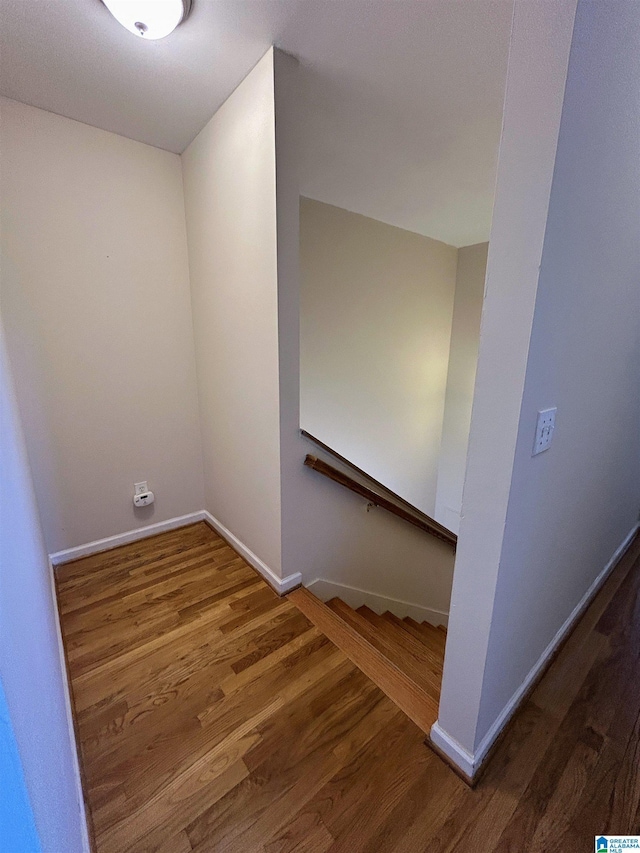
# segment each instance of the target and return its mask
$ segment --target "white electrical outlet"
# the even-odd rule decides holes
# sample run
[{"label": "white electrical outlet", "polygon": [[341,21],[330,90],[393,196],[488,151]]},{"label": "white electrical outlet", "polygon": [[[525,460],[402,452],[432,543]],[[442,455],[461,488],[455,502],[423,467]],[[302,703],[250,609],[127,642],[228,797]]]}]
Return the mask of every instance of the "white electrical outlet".
[{"label": "white electrical outlet", "polygon": [[539,411],[537,421],[534,445],[532,455],[532,457],[548,449],[551,444],[555,427],[555,419],[557,408],[555,407]]},{"label": "white electrical outlet", "polygon": [[136,483],[134,485],[134,495],[137,496],[148,492],[148,485],[146,480],[142,482]]}]

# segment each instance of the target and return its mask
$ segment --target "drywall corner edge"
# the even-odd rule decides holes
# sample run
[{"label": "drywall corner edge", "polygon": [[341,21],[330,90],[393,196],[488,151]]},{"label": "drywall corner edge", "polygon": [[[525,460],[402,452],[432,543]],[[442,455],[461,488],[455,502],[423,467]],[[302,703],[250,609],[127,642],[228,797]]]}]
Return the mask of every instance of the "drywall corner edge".
[{"label": "drywall corner edge", "polygon": [[[476,752],[478,723],[483,695],[498,578],[507,521],[530,342],[556,155],[577,0],[558,0],[552,4],[515,0],[508,66],[482,320],[462,504],[462,513],[452,590],[449,628],[439,710],[440,725],[468,751]],[[490,483],[491,500],[486,499]]]}]

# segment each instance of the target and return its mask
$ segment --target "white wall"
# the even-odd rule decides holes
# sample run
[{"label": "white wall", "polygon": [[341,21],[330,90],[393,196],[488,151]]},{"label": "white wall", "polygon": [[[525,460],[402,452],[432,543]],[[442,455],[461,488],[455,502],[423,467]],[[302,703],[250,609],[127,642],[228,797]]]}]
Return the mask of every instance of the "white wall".
[{"label": "white wall", "polygon": [[269,51],[240,85],[182,155],[204,463],[205,508],[275,572],[281,575],[280,458],[277,261],[274,82],[273,51]]},{"label": "white wall", "polygon": [[[640,38],[640,6],[633,0],[620,0],[614,4],[579,1],[577,12],[531,340],[504,541],[501,556],[476,740],[484,735],[613,554],[637,522],[640,499],[640,246],[638,235],[640,220],[640,82],[637,63]],[[558,405],[555,436],[550,451],[530,457],[537,409]]]},{"label": "white wall", "polygon": [[17,406],[2,334],[0,328],[0,673],[43,853],[81,853],[85,836],[77,783],[77,763],[68,722],[48,561],[38,520],[28,461],[17,412]]},{"label": "white wall", "polygon": [[303,465],[307,453],[329,458],[312,443],[300,435],[300,321],[299,156],[299,70],[296,61],[276,49],[274,53],[275,80],[278,250],[278,316],[280,343],[280,441],[282,512],[282,558],[284,575],[300,572],[307,587],[319,578],[325,582],[314,589],[320,593],[335,589],[336,584],[347,585],[348,590],[340,589],[340,595],[354,604],[378,601],[386,608],[392,598],[416,606],[413,612],[438,622],[446,622],[453,569],[453,549],[382,510],[367,512],[366,501]]},{"label": "white wall", "polygon": [[438,466],[435,514],[434,518],[454,532],[459,532],[461,506],[477,363],[488,247],[488,242],[459,248],[457,255],[456,285],[451,334],[444,414]]},{"label": "white wall", "polygon": [[457,250],[452,246],[322,203],[304,198],[300,199],[301,329],[301,426],[426,513],[434,515],[455,287]]},{"label": "white wall", "polygon": [[[421,621],[425,619],[435,624],[447,624],[455,554],[452,547],[382,509],[374,508],[368,511],[366,500],[308,468],[301,468],[304,455],[299,453],[300,481],[298,491],[298,525],[305,539],[295,564],[303,571],[304,582],[317,595],[325,600],[337,595],[355,607],[366,604],[379,612],[388,609],[400,616],[410,615]],[[305,439],[301,449],[341,468],[332,457]]]},{"label": "white wall", "polygon": [[[13,101],[1,99],[2,299],[6,330],[46,544],[50,553],[203,508],[200,441],[180,159],[175,155]],[[137,512],[132,505],[133,483],[145,479],[156,494],[156,505]]]},{"label": "white wall", "polygon": [[[437,740],[464,748],[472,765],[480,760],[511,710],[623,543],[636,528],[640,498],[640,335],[637,327],[640,310],[638,223],[640,219],[640,172],[637,155],[640,138],[640,84],[637,73],[637,46],[640,35],[640,9],[636,2],[602,3],[578,2],[548,214],[542,217],[544,200],[530,189],[519,200],[538,216],[528,229],[530,250],[538,247],[543,224],[546,230],[542,256],[512,273],[508,289],[501,261],[517,261],[522,219],[511,210],[508,245],[502,231],[504,206],[511,193],[499,184],[489,258],[488,291],[485,305],[458,563],[455,574],[450,631]],[[509,134],[510,98],[518,96],[533,121],[543,93],[554,98],[546,116],[555,120],[559,79],[549,80],[541,62],[550,68],[566,57],[570,15],[559,28],[556,13],[518,3],[515,22],[546,18],[547,36],[536,26],[523,46],[515,26],[500,171],[523,157],[519,174],[531,175],[535,163],[541,184],[551,176],[549,149],[544,161],[538,146],[545,137],[538,128],[536,142]],[[518,425],[508,437],[494,416],[489,423],[490,375],[520,400]],[[556,431],[550,450],[532,458],[531,454],[537,410],[557,405]],[[529,300],[534,282],[537,288],[530,338],[516,305]],[[500,318],[519,333],[519,344],[510,350],[495,324]],[[522,381],[499,363],[521,359],[525,341],[528,359]],[[506,438],[512,462],[505,502],[503,473]],[[484,470],[485,509],[479,504],[480,471]],[[502,515],[504,531],[492,527],[497,508]],[[541,87],[535,97],[526,79]],[[550,149],[554,130],[548,125],[547,141]]]},{"label": "white wall", "polygon": [[[512,478],[530,338],[558,136],[576,0],[558,0],[554,4],[515,1],[492,229],[489,244],[487,275],[460,530],[453,584],[449,629],[439,715],[431,737],[470,773],[479,760],[477,733],[489,637]],[[511,653],[519,646],[517,632],[507,643]],[[523,540],[535,555],[540,542]],[[525,420],[528,430],[533,428],[529,415]]]}]

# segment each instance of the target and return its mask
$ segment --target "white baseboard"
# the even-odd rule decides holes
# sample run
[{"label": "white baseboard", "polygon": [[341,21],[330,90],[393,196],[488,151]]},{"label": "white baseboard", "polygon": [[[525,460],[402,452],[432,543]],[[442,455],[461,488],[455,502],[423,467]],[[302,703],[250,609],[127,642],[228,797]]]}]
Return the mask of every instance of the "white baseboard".
[{"label": "white baseboard", "polygon": [[204,510],[185,515],[135,529],[127,532],[91,542],[75,547],[54,553],[49,556],[51,563],[56,566],[84,557],[105,551],[146,538],[204,520],[205,516]]},{"label": "white baseboard", "polygon": [[302,578],[300,573],[295,573],[281,579],[255,554],[219,521],[205,509],[182,516],[177,517],[61,551],[49,555],[50,562],[55,567],[74,560],[106,551],[161,533],[176,529],[204,520],[221,536],[254,568],[260,573],[279,595],[283,595],[300,585]]},{"label": "white baseboard", "polygon": [[70,561],[102,552],[164,532],[176,529],[204,520],[218,533],[254,568],[259,572],[278,594],[283,595],[301,584],[302,577],[300,573],[291,574],[283,579],[278,578],[276,574],[232,533],[207,511],[201,510],[193,513],[167,520],[61,551],[49,555],[50,591],[52,599],[65,704],[70,743],[72,748],[78,803],[83,834],[82,840],[84,853],[91,853],[91,847],[76,737],[64,648],[60,623],[54,575],[56,567]]},{"label": "white baseboard", "polygon": [[202,514],[203,519],[242,556],[244,560],[263,576],[266,581],[280,596],[301,585],[302,579],[301,573],[293,573],[281,579],[253,552],[217,519],[205,510]]},{"label": "white baseboard", "polygon": [[320,578],[311,583],[306,588],[323,601],[327,601],[334,597],[338,597],[355,610],[365,604],[371,609],[380,614],[388,610],[401,619],[407,616],[419,622],[426,621],[437,626],[441,624],[446,626],[448,622],[448,613],[436,610],[355,587]]},{"label": "white baseboard", "polygon": [[477,770],[477,766],[475,756],[467,750],[440,727],[437,720],[433,725],[430,731],[430,739],[433,744],[450,759],[469,780],[473,780],[474,775]]},{"label": "white baseboard", "polygon": [[479,744],[475,752],[471,753],[440,727],[439,720],[434,724],[430,733],[431,740],[462,772],[472,779],[476,776],[495,741],[516,711],[524,697],[535,683],[562,642],[572,630],[628,548],[640,527],[640,523],[636,523],[596,578],[543,652],[522,683],[514,693]]},{"label": "white baseboard", "polygon": [[54,574],[54,564],[49,559],[49,582],[56,633],[67,723],[72,756],[73,771],[75,778],[77,803],[82,833],[82,843],[83,853],[91,853],[92,849],[89,831],[89,827],[82,782],[82,776],[80,767],[79,748],[76,737],[70,689],[59,614]]}]

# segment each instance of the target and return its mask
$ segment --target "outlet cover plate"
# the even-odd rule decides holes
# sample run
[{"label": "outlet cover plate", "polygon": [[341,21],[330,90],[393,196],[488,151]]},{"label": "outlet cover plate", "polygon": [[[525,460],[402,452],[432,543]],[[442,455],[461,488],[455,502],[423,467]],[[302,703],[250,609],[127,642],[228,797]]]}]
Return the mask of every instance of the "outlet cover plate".
[{"label": "outlet cover plate", "polygon": [[147,481],[142,481],[134,484],[134,490],[135,488],[134,494],[135,496],[143,494],[148,491],[148,486]]},{"label": "outlet cover plate", "polygon": [[555,427],[556,407],[538,411],[538,413],[534,444],[532,455],[533,456],[548,450],[551,444]]}]

